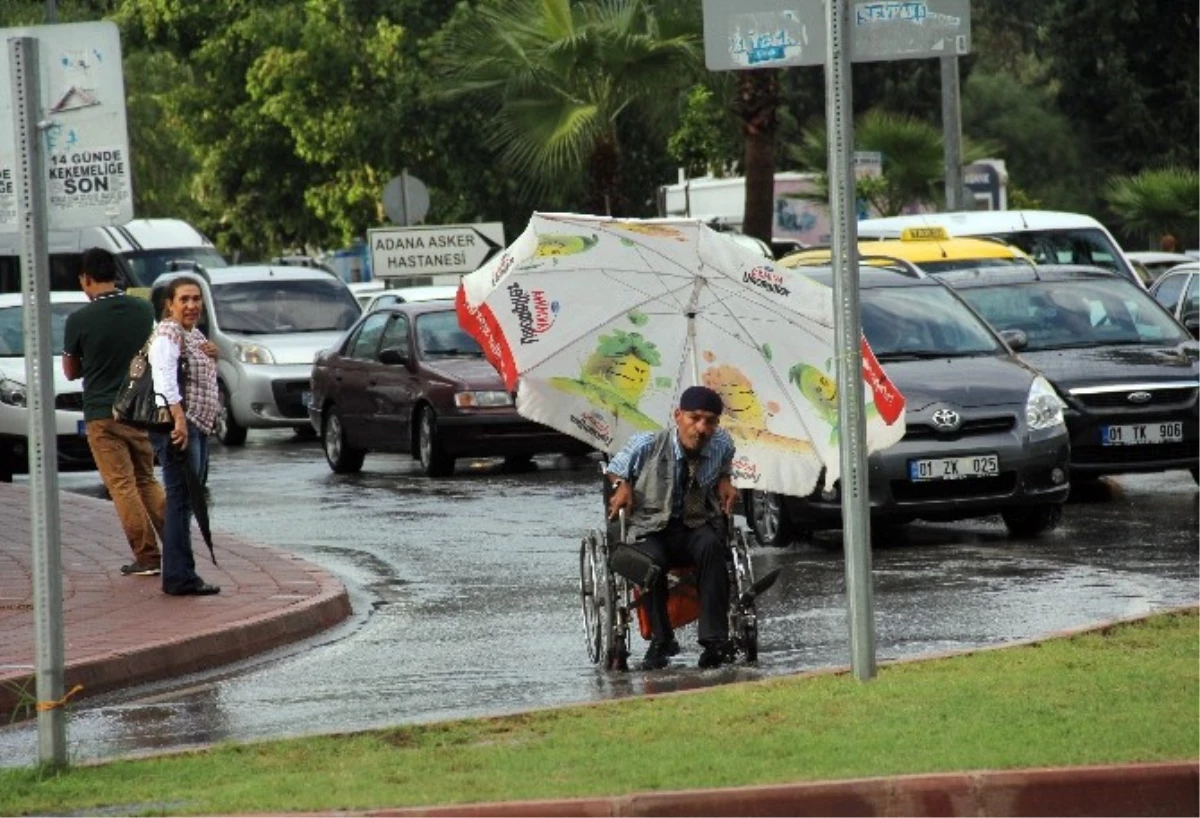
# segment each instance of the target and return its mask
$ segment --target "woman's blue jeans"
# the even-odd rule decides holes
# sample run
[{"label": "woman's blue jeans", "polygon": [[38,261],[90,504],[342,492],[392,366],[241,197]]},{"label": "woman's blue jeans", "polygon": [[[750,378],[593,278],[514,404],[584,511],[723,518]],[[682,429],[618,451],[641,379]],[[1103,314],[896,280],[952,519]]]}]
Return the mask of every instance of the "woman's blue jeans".
[{"label": "woman's blue jeans", "polygon": [[162,550],[162,587],[166,593],[177,593],[202,582],[196,571],[190,536],[192,512],[185,471],[187,459],[197,475],[206,475],[208,462],[208,436],[188,420],[188,441],[186,455],[170,443],[169,433],[152,433],[151,438],[162,470],[166,501],[166,508]]}]

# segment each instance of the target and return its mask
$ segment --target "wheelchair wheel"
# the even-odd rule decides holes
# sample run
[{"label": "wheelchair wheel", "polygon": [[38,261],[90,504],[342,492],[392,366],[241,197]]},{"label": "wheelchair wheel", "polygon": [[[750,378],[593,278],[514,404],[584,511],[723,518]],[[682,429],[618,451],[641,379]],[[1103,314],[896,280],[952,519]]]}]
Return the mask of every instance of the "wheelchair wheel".
[{"label": "wheelchair wheel", "polygon": [[626,581],[609,571],[605,560],[604,570],[610,603],[606,607],[606,616],[603,623],[603,656],[606,669],[611,671],[628,672],[629,642],[630,626],[629,589]]},{"label": "wheelchair wheel", "polygon": [[732,534],[730,543],[732,580],[730,584],[734,597],[729,607],[730,631],[738,651],[749,665],[757,662],[758,652],[758,635],[756,606],[753,598],[746,595],[755,582],[752,564],[744,533],[741,529],[735,529]]},{"label": "wheelchair wheel", "polygon": [[605,617],[604,611],[606,595],[602,586],[604,581],[603,573],[598,572],[599,550],[595,532],[590,532],[582,541],[579,554],[580,570],[580,595],[587,647],[590,660],[594,664],[600,662],[602,643],[602,621]]}]

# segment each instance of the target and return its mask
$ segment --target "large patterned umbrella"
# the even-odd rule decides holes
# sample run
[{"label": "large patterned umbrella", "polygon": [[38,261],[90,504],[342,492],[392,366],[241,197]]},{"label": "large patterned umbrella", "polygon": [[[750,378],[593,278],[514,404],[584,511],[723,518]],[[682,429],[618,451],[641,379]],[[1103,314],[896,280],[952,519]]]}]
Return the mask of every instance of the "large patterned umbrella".
[{"label": "large patterned umbrella", "polygon": [[[734,477],[737,486],[801,496],[811,493],[823,468],[829,485],[839,476],[838,388],[835,367],[832,290],[796,271],[785,269],[695,219],[624,220],[569,214],[535,214],[523,234],[499,256],[462,280],[457,303],[459,322],[480,344],[516,396],[518,413],[613,453],[634,433],[667,427],[681,391],[696,383],[720,392],[726,406],[721,422],[737,442]],[[904,436],[904,401],[863,342],[867,450],[885,448]]]}]

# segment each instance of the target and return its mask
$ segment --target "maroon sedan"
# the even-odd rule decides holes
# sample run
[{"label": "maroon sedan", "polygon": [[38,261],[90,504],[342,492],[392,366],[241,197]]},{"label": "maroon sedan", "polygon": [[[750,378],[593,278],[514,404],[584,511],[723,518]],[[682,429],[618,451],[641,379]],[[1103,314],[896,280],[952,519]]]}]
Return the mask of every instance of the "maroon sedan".
[{"label": "maroon sedan", "polygon": [[458,457],[503,457],[511,465],[527,464],[535,453],[585,454],[592,449],[577,440],[519,416],[499,374],[485,359],[479,345],[459,327],[452,301],[398,303],[363,315],[338,345],[317,355],[311,375],[310,421],[321,436],[325,456],[335,473],[358,472],[368,451],[413,453],[428,476],[451,475]]}]

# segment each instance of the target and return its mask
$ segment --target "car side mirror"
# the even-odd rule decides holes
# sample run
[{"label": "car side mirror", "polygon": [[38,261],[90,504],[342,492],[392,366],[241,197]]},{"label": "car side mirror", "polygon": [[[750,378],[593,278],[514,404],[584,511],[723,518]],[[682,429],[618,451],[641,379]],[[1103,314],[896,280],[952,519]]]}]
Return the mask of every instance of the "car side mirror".
[{"label": "car side mirror", "polygon": [[1194,338],[1200,338],[1200,312],[1193,310],[1188,310],[1182,317],[1182,322],[1184,326]]},{"label": "car side mirror", "polygon": [[390,365],[407,365],[411,362],[408,350],[402,347],[390,347],[382,350],[379,355],[379,359],[383,364]]},{"label": "car side mirror", "polygon": [[1028,347],[1028,337],[1024,330],[1018,329],[1009,329],[1000,331],[1000,335],[1012,350],[1017,351]]}]

